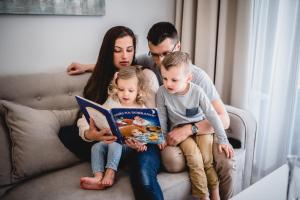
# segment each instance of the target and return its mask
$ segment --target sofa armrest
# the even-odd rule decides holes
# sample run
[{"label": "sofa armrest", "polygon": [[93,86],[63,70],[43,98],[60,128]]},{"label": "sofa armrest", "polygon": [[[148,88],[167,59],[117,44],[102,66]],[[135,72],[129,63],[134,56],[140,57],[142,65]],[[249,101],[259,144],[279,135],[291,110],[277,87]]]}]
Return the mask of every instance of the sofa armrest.
[{"label": "sofa armrest", "polygon": [[243,188],[244,188],[250,185],[251,176],[252,172],[252,168],[254,153],[255,142],[257,125],[256,121],[249,111],[244,110],[234,107],[226,105],[226,109],[229,115],[230,119],[230,125],[228,133],[227,133],[229,138],[230,137],[239,140],[241,143],[241,149],[245,149],[245,162]]}]

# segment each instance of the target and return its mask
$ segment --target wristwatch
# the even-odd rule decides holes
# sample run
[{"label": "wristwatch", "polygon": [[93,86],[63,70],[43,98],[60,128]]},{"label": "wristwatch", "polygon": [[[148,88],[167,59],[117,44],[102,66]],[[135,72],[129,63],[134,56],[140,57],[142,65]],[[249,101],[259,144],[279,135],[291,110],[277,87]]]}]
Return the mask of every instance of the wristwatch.
[{"label": "wristwatch", "polygon": [[198,129],[198,128],[195,124],[195,123],[190,124],[192,125],[192,133],[193,135],[197,135],[199,130]]}]

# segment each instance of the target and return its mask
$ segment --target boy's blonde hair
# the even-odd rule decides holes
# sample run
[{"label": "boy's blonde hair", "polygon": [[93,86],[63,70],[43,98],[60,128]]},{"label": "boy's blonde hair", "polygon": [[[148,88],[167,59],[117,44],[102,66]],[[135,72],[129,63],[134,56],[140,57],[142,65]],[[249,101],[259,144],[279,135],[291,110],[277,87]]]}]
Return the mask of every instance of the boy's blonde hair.
[{"label": "boy's blonde hair", "polygon": [[136,65],[135,66],[131,66],[120,69],[116,74],[110,85],[108,89],[108,94],[112,99],[117,100],[118,100],[117,92],[118,90],[118,86],[117,84],[119,79],[127,80],[132,78],[137,77],[138,81],[138,89],[137,93],[136,102],[141,105],[144,105],[146,100],[145,98],[147,93],[148,93],[149,89],[148,83],[142,69],[142,66]]},{"label": "boy's blonde hair", "polygon": [[168,71],[170,68],[175,67],[182,67],[184,68],[184,72],[185,74],[189,74],[191,71],[190,67],[191,61],[189,57],[189,54],[184,52],[176,51],[175,52],[171,52],[171,53],[165,56],[162,62],[163,67]]}]

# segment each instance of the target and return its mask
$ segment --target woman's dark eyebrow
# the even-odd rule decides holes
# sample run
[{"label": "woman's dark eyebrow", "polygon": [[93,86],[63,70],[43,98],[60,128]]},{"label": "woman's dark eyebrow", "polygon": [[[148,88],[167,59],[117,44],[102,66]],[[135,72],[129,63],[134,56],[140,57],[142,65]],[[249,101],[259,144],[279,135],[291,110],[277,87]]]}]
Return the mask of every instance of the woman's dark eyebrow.
[{"label": "woman's dark eyebrow", "polygon": [[[123,48],[115,45],[115,46],[113,47],[118,48],[122,49]],[[133,46],[129,46],[125,48],[129,48],[132,47],[133,49]]]}]

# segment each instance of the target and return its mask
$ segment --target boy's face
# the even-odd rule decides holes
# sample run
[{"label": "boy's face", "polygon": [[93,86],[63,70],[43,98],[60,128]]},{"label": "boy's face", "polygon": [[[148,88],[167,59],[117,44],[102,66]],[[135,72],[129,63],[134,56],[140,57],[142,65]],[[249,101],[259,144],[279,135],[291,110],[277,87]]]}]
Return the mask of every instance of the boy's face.
[{"label": "boy's face", "polygon": [[174,51],[179,51],[180,49],[180,42],[175,43],[172,39],[168,38],[167,38],[161,42],[157,45],[155,45],[150,42],[148,42],[149,51],[152,56],[153,59],[157,66],[158,64],[158,67],[161,63],[164,57],[165,56],[169,53],[170,53]]},{"label": "boy's face", "polygon": [[191,74],[186,74],[186,72],[184,72],[184,66],[175,66],[168,69],[170,70],[166,70],[164,66],[162,64],[161,68],[161,72],[163,80],[163,84],[164,86],[170,94],[185,94],[188,88],[188,84],[191,80],[192,78]]},{"label": "boy's face", "polygon": [[134,106],[136,103],[136,99],[138,91],[138,79],[135,77],[128,79],[118,79],[117,84],[118,88],[117,93],[118,98],[122,106],[129,106],[127,107]]}]

